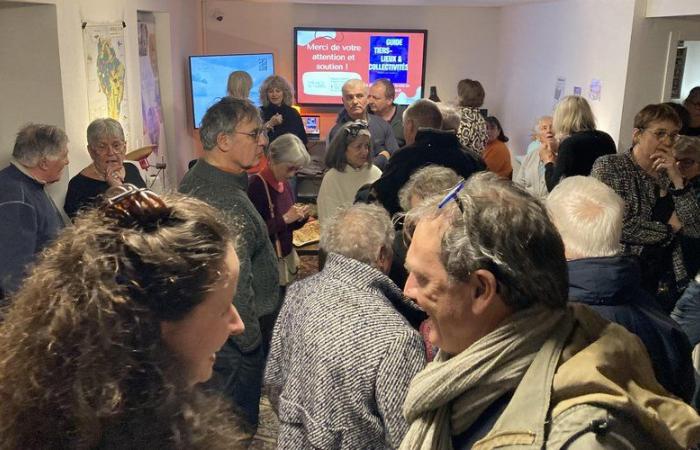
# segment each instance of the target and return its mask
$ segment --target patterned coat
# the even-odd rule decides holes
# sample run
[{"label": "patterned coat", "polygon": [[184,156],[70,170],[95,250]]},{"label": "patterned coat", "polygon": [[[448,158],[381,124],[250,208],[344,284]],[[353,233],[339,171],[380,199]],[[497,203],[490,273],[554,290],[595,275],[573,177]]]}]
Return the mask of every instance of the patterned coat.
[{"label": "patterned coat", "polygon": [[370,266],[331,252],[322,272],[290,286],[275,327],[265,377],[265,385],[280,420],[278,449],[381,449],[398,447],[408,428],[401,411],[408,386],[414,375],[424,367],[425,355],[421,337],[391,305],[390,299],[402,299],[402,293],[389,278]]},{"label": "patterned coat", "polygon": [[465,147],[474,151],[481,155],[485,149],[488,138],[487,131],[486,122],[479,109],[474,107],[459,107],[460,118],[460,122],[457,134],[461,144]]},{"label": "patterned coat", "polygon": [[[676,288],[680,291],[685,288],[689,280],[679,239],[668,224],[652,220],[652,211],[659,197],[660,190],[667,190],[672,197],[674,208],[683,227],[680,233],[695,237],[700,233],[700,208],[693,189],[690,185],[680,190],[670,189],[671,185],[668,177],[662,176],[657,180],[645,173],[634,160],[631,151],[622,154],[606,155],[597,159],[593,166],[591,175],[611,187],[625,202],[621,243],[625,254],[640,255],[645,248],[656,246],[664,248],[670,246],[672,258],[672,269],[676,284]],[[674,305],[663,305],[667,307]]]}]

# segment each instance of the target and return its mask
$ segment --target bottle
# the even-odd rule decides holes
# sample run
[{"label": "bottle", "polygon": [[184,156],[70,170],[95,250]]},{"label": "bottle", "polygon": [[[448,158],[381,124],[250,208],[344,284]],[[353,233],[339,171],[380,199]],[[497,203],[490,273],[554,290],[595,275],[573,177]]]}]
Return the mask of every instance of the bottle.
[{"label": "bottle", "polygon": [[429,99],[435,102],[439,102],[441,101],[437,94],[437,91],[436,86],[431,86],[430,88],[430,92]]}]

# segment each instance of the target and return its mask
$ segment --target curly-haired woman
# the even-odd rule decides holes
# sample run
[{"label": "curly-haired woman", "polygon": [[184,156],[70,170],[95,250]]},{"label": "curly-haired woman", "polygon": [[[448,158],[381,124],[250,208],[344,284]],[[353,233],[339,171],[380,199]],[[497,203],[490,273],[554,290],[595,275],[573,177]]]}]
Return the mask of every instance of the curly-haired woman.
[{"label": "curly-haired woman", "polygon": [[105,206],[79,214],[73,227],[66,229],[44,253],[14,299],[0,330],[0,449],[35,448],[231,448],[239,436],[235,418],[215,399],[207,396],[194,387],[211,377],[215,354],[231,334],[242,333],[244,326],[231,302],[237,283],[239,268],[232,237],[213,209],[200,201],[179,196],[159,197],[147,190],[129,186],[116,188]]},{"label": "curly-haired woman", "polygon": [[293,93],[290,85],[283,77],[276,75],[272,75],[264,80],[260,89],[261,115],[266,125],[269,129],[268,135],[271,142],[286,133],[291,133],[298,137],[306,146],[307,142],[307,137],[300,114],[291,106],[293,102]]}]

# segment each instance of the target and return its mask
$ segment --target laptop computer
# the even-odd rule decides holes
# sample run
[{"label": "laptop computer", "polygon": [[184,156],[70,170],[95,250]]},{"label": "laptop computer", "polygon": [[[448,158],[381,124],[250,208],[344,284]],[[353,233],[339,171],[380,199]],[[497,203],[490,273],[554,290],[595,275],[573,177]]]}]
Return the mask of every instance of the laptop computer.
[{"label": "laptop computer", "polygon": [[313,140],[320,140],[320,115],[301,115],[302,120],[308,139]]}]

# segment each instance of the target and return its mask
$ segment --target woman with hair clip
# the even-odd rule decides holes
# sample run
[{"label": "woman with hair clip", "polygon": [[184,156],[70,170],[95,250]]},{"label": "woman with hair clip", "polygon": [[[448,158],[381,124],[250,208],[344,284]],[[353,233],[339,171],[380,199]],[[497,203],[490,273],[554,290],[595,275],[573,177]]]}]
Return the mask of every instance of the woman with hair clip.
[{"label": "woman with hair clip", "polygon": [[319,191],[317,199],[319,223],[323,226],[324,221],[334,215],[338,209],[349,206],[352,204],[360,187],[375,182],[381,175],[381,170],[372,163],[372,141],[367,122],[362,119],[345,123],[335,135],[328,148],[325,163],[329,169],[324,176]]},{"label": "woman with hair clip", "polygon": [[238,435],[236,421],[219,400],[199,391],[194,385],[210,378],[216,353],[231,334],[241,334],[244,326],[232,302],[240,268],[231,235],[215,211],[203,202],[177,195],[159,196],[147,190],[127,185],[109,189],[105,205],[77,215],[74,226],[66,229],[43,254],[13,301],[0,328],[0,449],[38,448],[69,449],[162,448],[235,448]]}]

